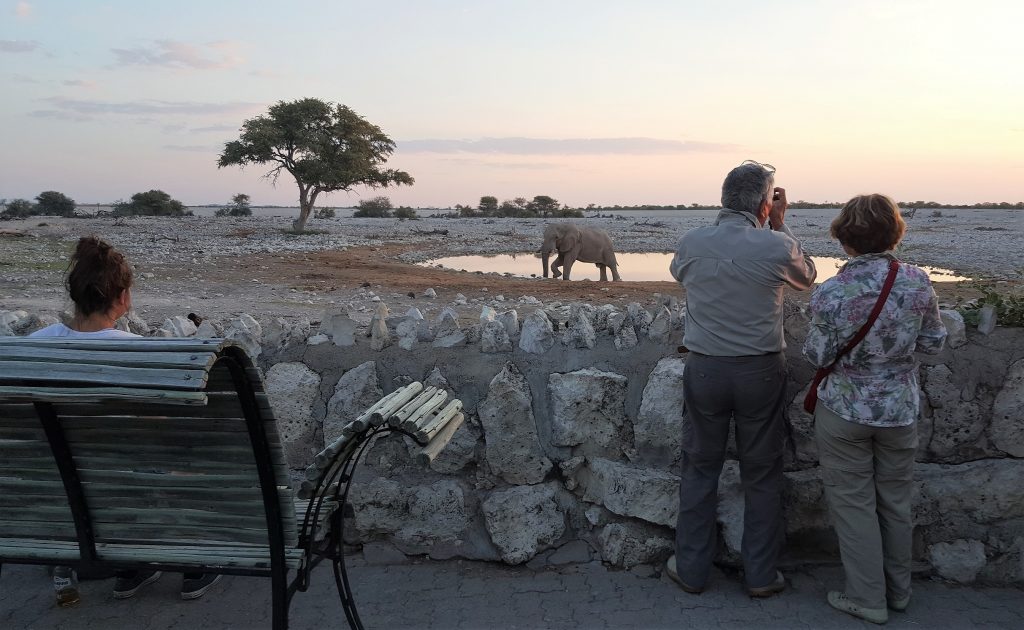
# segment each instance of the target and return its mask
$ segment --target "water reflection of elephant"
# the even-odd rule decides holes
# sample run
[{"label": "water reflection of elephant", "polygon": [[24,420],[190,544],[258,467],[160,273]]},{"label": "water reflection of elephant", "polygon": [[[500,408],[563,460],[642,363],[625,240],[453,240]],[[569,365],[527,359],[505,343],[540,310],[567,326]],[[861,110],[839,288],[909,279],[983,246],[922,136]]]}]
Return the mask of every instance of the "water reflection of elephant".
[{"label": "water reflection of elephant", "polygon": [[557,278],[562,276],[564,280],[569,280],[573,264],[578,261],[596,264],[600,272],[600,280],[608,281],[606,270],[610,268],[614,281],[621,280],[617,267],[617,262],[610,237],[602,230],[578,226],[570,223],[548,224],[544,231],[544,239],[541,249],[544,278],[548,277],[550,256],[553,251],[557,251],[557,256],[550,268],[552,277]]}]

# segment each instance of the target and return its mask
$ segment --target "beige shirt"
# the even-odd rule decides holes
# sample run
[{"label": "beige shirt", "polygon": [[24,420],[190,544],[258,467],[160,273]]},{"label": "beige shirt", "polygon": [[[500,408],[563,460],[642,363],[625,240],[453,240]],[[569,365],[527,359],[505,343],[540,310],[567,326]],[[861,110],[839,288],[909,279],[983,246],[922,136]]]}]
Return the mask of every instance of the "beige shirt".
[{"label": "beige shirt", "polygon": [[786,284],[797,290],[805,290],[811,287],[816,277],[815,265],[803,252],[801,245],[785,225],[778,231],[762,228],[753,214],[723,208],[713,225],[689,230],[681,239],[669,270],[686,290],[686,313],[684,343],[691,351],[714,356],[751,356],[781,351],[786,348],[783,333],[783,289]]}]

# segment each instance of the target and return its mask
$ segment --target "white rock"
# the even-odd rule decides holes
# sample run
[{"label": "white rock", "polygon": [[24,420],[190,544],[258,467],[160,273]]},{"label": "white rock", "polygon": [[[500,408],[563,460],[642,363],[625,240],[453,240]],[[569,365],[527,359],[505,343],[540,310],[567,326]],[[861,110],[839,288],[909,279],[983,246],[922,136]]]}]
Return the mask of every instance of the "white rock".
[{"label": "white rock", "polygon": [[255,359],[262,352],[262,348],[259,342],[262,337],[263,332],[262,327],[253,317],[247,314],[243,314],[228,323],[229,325],[224,334],[225,338],[234,340],[244,348],[251,358]]},{"label": "white rock", "polygon": [[668,343],[672,329],[672,321],[671,312],[665,306],[661,306],[649,327],[648,334],[649,339],[657,343]]},{"label": "white rock", "polygon": [[510,340],[515,340],[519,338],[520,331],[518,314],[516,310],[512,309],[501,313],[497,318],[504,326]]},{"label": "white rock", "polygon": [[406,313],[405,317],[412,320],[421,321],[425,319],[423,315],[419,309],[415,307],[410,307]]},{"label": "white rock", "polygon": [[659,564],[668,558],[674,551],[675,541],[663,531],[653,526],[632,522],[607,524],[601,531],[600,536],[602,558],[612,566],[629,568],[642,564]]},{"label": "white rock", "polygon": [[961,347],[967,343],[966,330],[966,326],[962,316],[958,311],[951,309],[943,309],[939,311],[941,319],[948,333],[946,343],[951,348],[957,348]]},{"label": "white rock", "polygon": [[186,317],[178,315],[170,318],[167,318],[161,328],[169,332],[171,337],[179,338],[192,336],[196,334],[197,328],[193,322]]},{"label": "white rock", "polygon": [[995,308],[991,305],[984,305],[979,311],[978,331],[983,334],[988,335],[994,331],[997,323],[997,314]]},{"label": "white rock", "polygon": [[512,351],[512,344],[509,338],[505,327],[501,322],[492,320],[485,323],[481,330],[481,352],[487,353],[508,352]]},{"label": "white rock", "polygon": [[523,351],[534,354],[542,354],[548,351],[554,344],[555,340],[552,323],[544,312],[538,310],[524,318],[519,342],[519,346]]},{"label": "white rock", "polygon": [[939,575],[945,578],[963,584],[972,584],[979,573],[987,563],[984,544],[978,540],[968,539],[958,539],[951,542],[942,542],[931,545],[928,549],[929,560]]},{"label": "white rock", "polygon": [[204,320],[197,328],[196,334],[195,336],[199,338],[216,338],[222,336],[223,330],[222,328],[219,332],[215,324],[215,323],[209,320]]},{"label": "white rock", "polygon": [[315,441],[315,435],[320,426],[320,419],[314,415],[314,404],[321,399],[319,392],[321,377],[301,362],[277,363],[267,371],[265,381],[267,394],[275,414],[289,466],[293,468],[299,468],[308,465],[320,448],[320,444]]},{"label": "white rock", "polygon": [[478,415],[484,431],[486,457],[492,472],[511,484],[532,484],[541,482],[554,465],[544,454],[539,441],[532,405],[532,395],[525,377],[513,363],[508,363],[491,381],[486,397],[478,404]]},{"label": "white rock", "polygon": [[992,417],[990,433],[994,445],[999,449],[1014,457],[1024,457],[1024,359],[1019,359],[1010,365],[1003,385],[996,397],[992,409]]},{"label": "white rock", "polygon": [[316,334],[318,335],[313,335],[308,338],[306,343],[310,346],[315,346],[330,342],[329,336],[322,334]]},{"label": "white rock", "polygon": [[341,347],[349,347],[355,345],[355,336],[358,326],[348,313],[337,313],[325,318],[324,324],[321,325],[321,332],[330,335],[335,345]]},{"label": "white rock", "polygon": [[467,304],[467,300],[466,296],[461,293],[457,293],[453,300],[453,304],[461,306]]},{"label": "white rock", "polygon": [[482,307],[480,316],[479,320],[481,325],[485,324],[496,319],[497,314],[495,310],[491,307],[486,305]]},{"label": "white rock", "polygon": [[682,358],[666,357],[659,361],[650,375],[643,391],[640,407],[634,426],[634,433],[636,448],[640,461],[661,466],[671,464],[679,459],[681,452],[683,401],[683,392],[682,381],[686,363]]},{"label": "white rock", "polygon": [[589,318],[582,312],[578,312],[570,317],[562,342],[571,347],[581,349],[593,349],[596,345],[596,333]]},{"label": "white rock", "polygon": [[380,351],[392,344],[391,336],[384,319],[374,319],[371,325],[371,339],[370,346],[373,351]]},{"label": "white rock", "polygon": [[535,297],[531,296],[522,296],[519,300],[520,303],[528,305],[540,305],[542,302]]},{"label": "white rock", "polygon": [[324,444],[328,444],[340,437],[342,428],[355,419],[382,397],[383,393],[378,383],[375,361],[367,361],[345,372],[335,385],[334,393],[328,403],[323,425]]},{"label": "white rock", "polygon": [[482,509],[487,530],[501,554],[502,560],[509,564],[522,564],[557,541],[565,533],[565,517],[559,510],[554,498],[556,484],[522,486],[494,492],[482,502]]},{"label": "white rock", "polygon": [[423,296],[427,298],[436,298],[437,296],[436,292],[433,288],[429,288],[424,291]]},{"label": "white rock", "polygon": [[619,374],[589,368],[567,373],[554,373],[549,376],[548,387],[551,404],[551,442],[559,446],[584,445],[584,454],[601,453],[609,449],[608,455],[614,455],[621,447],[620,430],[625,420],[625,405],[627,378]]},{"label": "white rock", "polygon": [[638,346],[638,339],[635,331],[633,327],[629,325],[623,325],[615,335],[614,342],[615,348],[619,350],[629,349]]},{"label": "white rock", "polygon": [[612,512],[624,516],[642,519],[652,523],[675,527],[679,505],[679,477],[659,470],[636,467],[601,458],[591,458],[578,474],[578,479],[584,491],[583,500],[595,503],[599,503]]}]

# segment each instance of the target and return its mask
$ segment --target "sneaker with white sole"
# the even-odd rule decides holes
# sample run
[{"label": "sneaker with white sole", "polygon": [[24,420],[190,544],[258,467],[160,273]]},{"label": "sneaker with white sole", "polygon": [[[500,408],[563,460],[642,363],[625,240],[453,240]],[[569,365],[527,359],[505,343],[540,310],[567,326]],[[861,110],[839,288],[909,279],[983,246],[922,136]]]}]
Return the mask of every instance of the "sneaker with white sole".
[{"label": "sneaker with white sole", "polygon": [[776,571],[776,579],[771,583],[766,586],[760,587],[747,587],[746,589],[749,596],[759,598],[766,598],[782,592],[785,588],[785,579],[781,571]]},{"label": "sneaker with white sole", "polygon": [[665,570],[670,579],[677,583],[683,591],[692,594],[701,594],[704,589],[691,586],[685,583],[678,575],[676,563],[676,556],[673,555],[666,561]]},{"label": "sneaker with white sole", "polygon": [[113,591],[113,597],[116,599],[125,599],[133,597],[140,589],[159,580],[162,575],[162,571],[133,571],[117,577]]},{"label": "sneaker with white sole", "polygon": [[877,609],[863,607],[850,600],[845,593],[836,591],[830,591],[827,596],[828,602],[833,608],[872,623],[879,624],[885,624],[888,620],[888,613],[885,608]]},{"label": "sneaker with white sole", "polygon": [[887,605],[889,609],[898,612],[905,612],[910,602],[911,597],[909,594],[905,597],[901,598],[892,598],[887,600]]},{"label": "sneaker with white sole", "polygon": [[217,582],[221,579],[222,575],[218,574],[203,574],[197,578],[184,578],[181,591],[181,598],[184,600],[193,600],[201,597]]}]

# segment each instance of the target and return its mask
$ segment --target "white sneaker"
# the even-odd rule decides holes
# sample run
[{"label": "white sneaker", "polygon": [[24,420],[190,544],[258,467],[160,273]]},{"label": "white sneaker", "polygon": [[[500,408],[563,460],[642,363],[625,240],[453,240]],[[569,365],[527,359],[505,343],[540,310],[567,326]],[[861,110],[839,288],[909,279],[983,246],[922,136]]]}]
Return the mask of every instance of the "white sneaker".
[{"label": "white sneaker", "polygon": [[828,602],[835,609],[876,624],[885,624],[888,620],[888,613],[885,608],[879,609],[866,608],[859,605],[850,600],[845,593],[836,591],[830,591],[827,596]]}]

